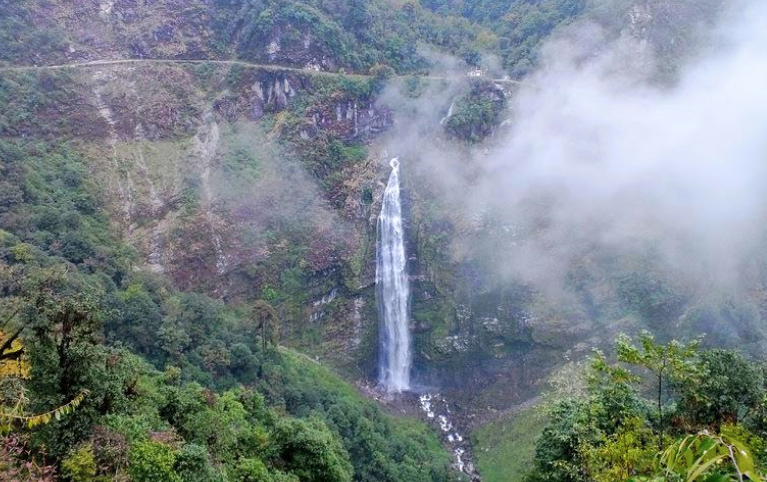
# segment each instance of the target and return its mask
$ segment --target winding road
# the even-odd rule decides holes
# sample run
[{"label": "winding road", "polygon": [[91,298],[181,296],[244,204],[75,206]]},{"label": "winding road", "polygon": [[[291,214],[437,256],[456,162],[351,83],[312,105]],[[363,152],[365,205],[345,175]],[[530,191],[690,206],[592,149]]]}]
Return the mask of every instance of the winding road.
[{"label": "winding road", "polygon": [[[16,72],[76,69],[96,67],[127,65],[183,65],[187,64],[194,65],[208,64],[217,65],[239,66],[247,68],[277,71],[288,71],[335,77],[370,78],[370,75],[321,71],[310,69],[271,64],[261,64],[238,60],[187,59],[115,59],[111,60],[97,60],[63,64],[32,66],[0,66],[0,72]],[[507,79],[489,79],[496,83],[523,86],[529,86],[530,84],[515,80]],[[453,80],[463,78],[462,76],[442,76],[420,75],[422,78],[438,80]],[[399,77],[413,77],[408,75],[400,75]]]}]

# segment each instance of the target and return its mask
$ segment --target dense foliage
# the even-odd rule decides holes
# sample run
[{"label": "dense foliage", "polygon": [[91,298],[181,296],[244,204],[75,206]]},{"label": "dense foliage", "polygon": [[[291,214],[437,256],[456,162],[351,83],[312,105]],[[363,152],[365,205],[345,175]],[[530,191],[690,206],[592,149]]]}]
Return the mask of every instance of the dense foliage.
[{"label": "dense foliage", "polygon": [[24,362],[23,368],[2,364],[2,407],[11,435],[3,440],[0,463],[12,480],[54,480],[58,475],[73,481],[129,480],[270,481],[400,481],[449,480],[448,456],[423,425],[396,422],[316,363],[279,347],[279,315],[267,301],[231,307],[200,294],[179,292],[160,276],[135,270],[135,253],[123,245],[110,228],[80,157],[68,145],[1,141],[4,196],[0,208],[0,315],[4,353]]},{"label": "dense foliage", "polygon": [[616,343],[617,363],[610,363],[601,352],[597,352],[588,371],[586,393],[561,397],[550,406],[548,423],[537,442],[533,468],[527,476],[528,481],[580,482],[585,481],[600,482],[666,480],[691,482],[698,481],[760,480],[765,471],[767,426],[764,417],[767,388],[762,364],[750,361],[738,352],[716,349],[702,350],[697,342],[683,344],[673,341],[663,346],[646,332],[640,336],[638,346],[625,336],[619,337]]},{"label": "dense foliage", "polygon": [[543,40],[557,27],[570,21],[583,13],[586,7],[586,0],[545,0],[541,1],[521,0],[481,0],[477,1],[457,0],[421,0],[421,4],[434,11],[443,14],[460,15],[488,28],[497,36],[498,47],[504,61],[504,66],[513,76],[521,76],[527,73],[535,66],[538,56],[538,48]]},{"label": "dense foliage", "polygon": [[419,43],[430,44],[457,55],[468,52],[491,51],[497,44],[490,33],[459,17],[435,15],[414,2],[404,2],[400,7],[383,0],[298,0],[282,1],[260,0],[219,0],[219,12],[233,12],[232,16],[221,20],[227,43],[236,40],[239,55],[244,58],[258,58],[266,45],[273,41],[280,43],[280,50],[293,51],[294,56],[303,56],[306,44],[314,45],[310,60],[319,64],[328,61],[328,65],[365,72],[378,64],[388,65],[400,73],[425,71],[430,63],[418,50]]},{"label": "dense foliage", "polygon": [[[66,63],[71,60],[82,61],[96,54],[89,36],[78,35],[78,27],[88,32],[97,24],[118,41],[111,48],[130,58],[237,58],[262,63],[288,64],[296,66],[367,73],[378,65],[385,65],[400,73],[423,73],[438,67],[446,53],[471,65],[496,65],[495,58],[503,58],[503,68],[515,75],[526,74],[535,64],[540,43],[558,26],[580,15],[585,7],[585,0],[545,0],[541,2],[525,0],[488,1],[424,0],[195,0],[188,2],[163,0],[131,8],[118,2],[101,11],[99,7],[79,7],[66,2],[51,2],[44,5],[26,1],[0,1],[0,43],[6,46],[0,54],[0,60],[15,63]],[[76,15],[68,30],[52,19]],[[78,18],[91,25],[77,25]],[[173,18],[165,24],[169,10]]]},{"label": "dense foliage", "polygon": [[19,1],[0,1],[0,8],[0,43],[3,47],[3,51],[0,55],[0,59],[15,59],[26,58],[35,61],[47,54],[52,54],[58,56],[55,52],[65,50],[65,34],[60,28],[42,29],[33,29],[28,27],[33,23],[32,12],[28,7],[31,2],[24,0]]},{"label": "dense foliage", "polygon": [[491,83],[483,81],[473,82],[469,92],[456,101],[451,109],[451,113],[445,120],[445,128],[450,136],[472,143],[480,142],[492,133],[497,125],[497,120],[504,106],[504,94],[496,89]]}]

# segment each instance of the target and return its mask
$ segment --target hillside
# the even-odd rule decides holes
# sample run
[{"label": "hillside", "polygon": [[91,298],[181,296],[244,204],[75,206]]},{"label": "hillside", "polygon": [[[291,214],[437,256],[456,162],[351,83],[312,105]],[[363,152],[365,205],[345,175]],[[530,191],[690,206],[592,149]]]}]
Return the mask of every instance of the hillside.
[{"label": "hillside", "polygon": [[7,46],[0,59],[15,64],[60,64],[88,60],[126,58],[201,59],[239,59],[261,63],[286,65],[316,70],[367,72],[377,64],[387,65],[402,73],[420,71],[428,66],[427,60],[417,49],[419,41],[455,53],[476,43],[482,50],[490,46],[481,39],[489,34],[461,18],[436,16],[412,2],[392,3],[387,0],[353,1],[302,0],[285,2],[253,0],[198,0],[192,1],[165,0],[157,2],[111,1],[93,2],[6,2],[0,31]]},{"label": "hillside", "polygon": [[[698,222],[698,190],[668,202],[658,183],[639,178],[633,186],[619,165],[634,167],[657,153],[616,126],[636,124],[637,132],[680,132],[654,110],[656,130],[629,115],[632,88],[659,104],[704,76],[685,73],[712,45],[723,2],[632,0],[459,1],[339,0],[46,1],[0,1],[0,232],[4,323],[0,358],[20,342],[32,372],[7,378],[6,385],[27,390],[24,414],[45,412],[79,400],[70,416],[31,431],[10,425],[37,460],[66,480],[160,480],[191,480],[191,472],[205,473],[199,480],[458,480],[446,437],[410,400],[392,397],[376,388],[382,334],[376,291],[377,226],[391,157],[401,157],[405,248],[409,276],[414,392],[440,392],[451,401],[460,430],[472,431],[481,480],[509,480],[529,468],[538,431],[552,430],[533,403],[541,393],[555,391],[557,374],[589,357],[593,348],[608,349],[619,334],[651,330],[662,343],[707,335],[703,344],[762,355],[767,334],[764,241],[759,235],[723,239],[700,227],[717,224],[739,233],[750,210],[711,210],[713,218]],[[669,223],[662,213],[649,221],[637,215],[652,200],[660,212],[684,212],[688,223]],[[700,181],[715,200],[742,199],[706,178]],[[8,447],[0,463],[23,468],[25,455]],[[72,338],[62,337],[62,315],[80,321]],[[556,161],[573,153],[594,160],[576,168]],[[709,160],[707,151],[675,150],[679,158]],[[119,455],[99,452],[103,436],[118,449]],[[94,463],[92,478],[77,478],[76,469]],[[597,399],[611,386],[577,392]],[[625,138],[634,141],[633,149],[611,149]],[[652,416],[637,410],[635,416],[653,425]],[[601,425],[595,434],[616,435]],[[726,243],[738,257],[722,254]]]}]

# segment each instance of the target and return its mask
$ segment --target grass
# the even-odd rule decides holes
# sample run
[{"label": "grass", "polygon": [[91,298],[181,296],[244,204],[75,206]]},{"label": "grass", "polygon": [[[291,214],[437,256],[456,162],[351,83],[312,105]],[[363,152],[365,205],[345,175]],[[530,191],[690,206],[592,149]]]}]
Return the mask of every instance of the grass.
[{"label": "grass", "polygon": [[475,430],[472,434],[476,460],[483,482],[505,482],[521,480],[529,468],[534,453],[535,441],[545,426],[546,420],[541,407],[530,407],[499,420],[491,422]]}]

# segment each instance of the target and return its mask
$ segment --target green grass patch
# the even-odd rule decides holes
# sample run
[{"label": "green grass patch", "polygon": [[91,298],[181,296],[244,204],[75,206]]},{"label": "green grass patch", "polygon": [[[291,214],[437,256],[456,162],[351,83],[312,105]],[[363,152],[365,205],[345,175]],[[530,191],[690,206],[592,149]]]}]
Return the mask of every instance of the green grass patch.
[{"label": "green grass patch", "polygon": [[530,407],[505,418],[491,422],[479,428],[472,433],[472,440],[474,445],[477,466],[484,482],[507,482],[513,480],[521,480],[531,465],[535,448],[535,441],[546,425],[546,418],[541,407]]}]

